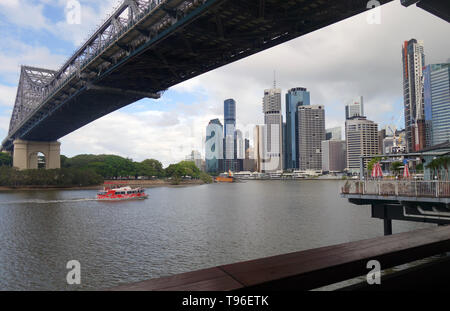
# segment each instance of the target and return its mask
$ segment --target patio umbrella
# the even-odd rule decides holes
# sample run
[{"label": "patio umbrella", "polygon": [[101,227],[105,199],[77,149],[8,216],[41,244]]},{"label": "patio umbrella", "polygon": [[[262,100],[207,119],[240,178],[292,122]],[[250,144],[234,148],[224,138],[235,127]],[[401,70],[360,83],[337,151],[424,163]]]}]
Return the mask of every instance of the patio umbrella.
[{"label": "patio umbrella", "polygon": [[405,164],[404,167],[403,177],[405,178],[409,178],[410,176],[408,164]]},{"label": "patio umbrella", "polygon": [[374,164],[372,171],[372,177],[383,177],[382,170],[380,165],[378,161],[377,163]]}]

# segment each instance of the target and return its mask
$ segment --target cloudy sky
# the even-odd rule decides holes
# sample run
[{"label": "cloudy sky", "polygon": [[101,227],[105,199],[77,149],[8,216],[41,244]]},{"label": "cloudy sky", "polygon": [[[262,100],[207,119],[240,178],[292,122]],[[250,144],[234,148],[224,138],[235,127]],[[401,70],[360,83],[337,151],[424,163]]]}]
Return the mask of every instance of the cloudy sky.
[{"label": "cloudy sky", "polygon": [[[273,73],[276,69],[277,87],[282,88],[283,94],[292,87],[305,86],[311,93],[311,104],[321,104],[326,106],[326,127],[344,126],[344,104],[358,95],[364,96],[366,116],[382,125],[391,124],[403,129],[401,46],[404,41],[413,38],[424,40],[426,64],[450,61],[450,24],[414,6],[404,8],[397,0],[381,7],[381,24],[367,24],[367,13],[361,14],[182,83],[171,88],[158,100],[144,99],[106,116],[62,138],[61,153],[70,156],[83,153],[112,153],[138,160],[155,157],[165,165],[181,160],[193,149],[203,152],[206,125],[211,118],[220,118],[223,122],[223,99],[234,98],[237,102],[237,126],[252,136],[253,125],[263,123],[262,102],[263,91],[273,85]],[[22,64],[57,70],[62,64],[117,4],[117,0],[80,1],[82,6],[81,25],[70,25],[66,22],[65,13],[66,0],[0,0],[0,141],[6,137]]]}]

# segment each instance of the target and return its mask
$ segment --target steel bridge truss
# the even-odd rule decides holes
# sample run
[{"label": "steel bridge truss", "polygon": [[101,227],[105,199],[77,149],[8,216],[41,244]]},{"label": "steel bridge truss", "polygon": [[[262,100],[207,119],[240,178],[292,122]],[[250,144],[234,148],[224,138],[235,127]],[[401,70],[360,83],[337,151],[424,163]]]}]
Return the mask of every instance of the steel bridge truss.
[{"label": "steel bridge truss", "polygon": [[[175,23],[178,19],[204,3],[207,0],[125,0],[109,17],[93,35],[69,59],[58,71],[22,66],[20,79],[14,108],[8,133],[10,143],[12,137],[38,110],[42,109],[44,104],[47,104],[46,111],[50,110],[67,99],[83,86],[89,89],[101,89],[90,82],[90,81],[125,57],[129,56],[131,52],[145,42],[150,40],[159,33]],[[156,90],[152,93],[135,90],[126,90],[118,88],[103,88],[103,90],[113,92],[127,92],[139,97],[159,98],[163,90]],[[141,34],[124,46],[118,44],[119,39],[134,28]],[[136,27],[141,21],[146,20],[146,24],[149,24],[148,18],[153,14],[155,15],[149,27],[142,28]],[[101,54],[112,47],[119,48],[108,57]],[[99,59],[103,62],[93,70],[89,66],[93,61]],[[63,91],[59,92],[70,83],[71,87]],[[40,117],[44,116],[41,112]]]},{"label": "steel bridge truss", "polygon": [[[12,150],[14,140],[18,138],[27,140],[52,141],[60,138],[90,122],[142,98],[159,98],[164,91],[173,85],[326,26],[367,10],[367,0],[173,0],[125,0],[83,45],[67,61],[57,72],[23,66],[13,115],[7,137],[2,143],[2,149]],[[382,5],[392,0],[381,0]]]}]

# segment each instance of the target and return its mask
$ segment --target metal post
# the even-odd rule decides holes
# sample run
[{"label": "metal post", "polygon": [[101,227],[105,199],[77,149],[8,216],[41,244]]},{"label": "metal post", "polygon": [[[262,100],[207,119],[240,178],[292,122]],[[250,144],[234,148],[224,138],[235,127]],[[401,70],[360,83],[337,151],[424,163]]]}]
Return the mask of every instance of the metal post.
[{"label": "metal post", "polygon": [[360,180],[364,180],[364,158],[362,157],[360,157]]},{"label": "metal post", "polygon": [[[384,234],[385,236],[390,235],[392,235],[392,220],[388,218],[385,218],[383,219],[384,223]],[[386,214],[385,217],[387,217]]]}]

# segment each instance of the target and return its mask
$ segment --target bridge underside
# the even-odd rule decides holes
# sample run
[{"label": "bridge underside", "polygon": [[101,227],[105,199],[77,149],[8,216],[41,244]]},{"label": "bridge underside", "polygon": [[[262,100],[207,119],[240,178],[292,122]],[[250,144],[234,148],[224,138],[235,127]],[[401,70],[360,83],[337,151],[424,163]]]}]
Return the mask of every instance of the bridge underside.
[{"label": "bridge underside", "polygon": [[[296,0],[283,1],[275,0],[208,0],[157,34],[152,34],[148,31],[154,23],[154,19],[150,18],[145,19],[133,27],[123,36],[85,66],[78,75],[71,79],[56,92],[54,96],[42,104],[41,108],[29,117],[3,141],[3,149],[12,150],[14,139],[45,141],[54,141],[100,117],[145,97],[157,98],[159,93],[179,83],[201,74],[324,27],[367,10],[367,0],[320,0],[316,1]],[[170,5],[176,5],[183,1],[169,1],[163,13],[156,11],[155,15],[170,12]],[[141,36],[149,36],[141,46],[132,46]],[[126,57],[117,58],[122,51],[126,51]],[[388,1],[379,1],[384,5]]]}]

